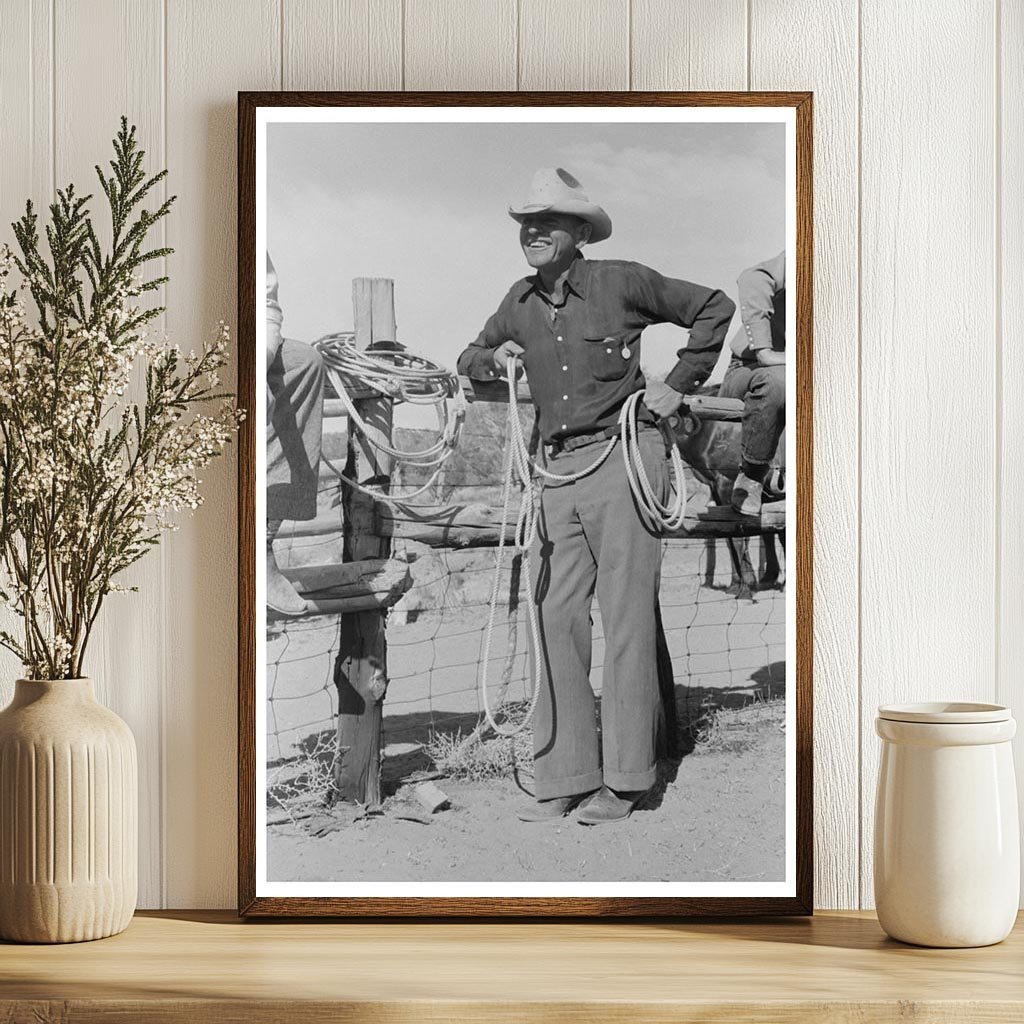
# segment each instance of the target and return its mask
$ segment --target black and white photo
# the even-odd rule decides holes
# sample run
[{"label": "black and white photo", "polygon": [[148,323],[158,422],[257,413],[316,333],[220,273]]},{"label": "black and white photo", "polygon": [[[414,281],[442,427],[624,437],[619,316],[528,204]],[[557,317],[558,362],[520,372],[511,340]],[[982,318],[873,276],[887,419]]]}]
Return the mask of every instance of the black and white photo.
[{"label": "black and white photo", "polygon": [[798,315],[810,240],[798,234],[797,115],[793,105],[377,105],[335,104],[250,105],[254,126],[251,242],[239,251],[256,341],[251,359],[253,508],[252,616],[252,829],[251,895],[261,907],[292,899],[353,914],[388,901],[444,906],[468,899],[537,908],[598,900],[678,913],[717,900],[798,908],[798,689],[797,591],[809,586],[809,521],[797,522],[798,459],[809,453],[809,435],[798,438],[797,395],[809,395],[810,325]]}]

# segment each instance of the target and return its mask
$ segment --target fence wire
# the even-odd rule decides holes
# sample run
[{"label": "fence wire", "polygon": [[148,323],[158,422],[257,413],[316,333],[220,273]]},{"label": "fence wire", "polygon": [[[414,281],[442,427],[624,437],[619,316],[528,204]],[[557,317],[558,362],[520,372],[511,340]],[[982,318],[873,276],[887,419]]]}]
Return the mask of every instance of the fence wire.
[{"label": "fence wire", "polygon": [[[433,768],[425,749],[440,736],[448,740],[468,735],[480,724],[482,711],[478,683],[495,555],[493,548],[436,549],[397,539],[392,555],[409,560],[414,585],[387,614],[388,688],[383,708],[383,774],[386,793],[412,773]],[[756,591],[751,597],[738,597],[726,541],[664,540],[660,595],[661,614],[674,675],[679,726],[684,731],[696,729],[709,708],[738,707],[755,700],[785,696],[785,568],[775,584]],[[302,805],[322,803],[329,794],[337,753],[336,735],[338,704],[335,663],[339,652],[340,617],[333,615],[270,624],[267,639],[268,796],[272,806],[292,816]],[[507,556],[502,581],[503,606],[495,632],[488,675],[495,693],[505,672],[511,681],[505,699],[513,705],[529,698],[529,662],[525,605],[510,598],[513,572]],[[597,600],[592,611],[593,637],[592,686],[600,699],[606,637]],[[751,539],[750,556],[755,569],[764,568],[768,539]]]}]

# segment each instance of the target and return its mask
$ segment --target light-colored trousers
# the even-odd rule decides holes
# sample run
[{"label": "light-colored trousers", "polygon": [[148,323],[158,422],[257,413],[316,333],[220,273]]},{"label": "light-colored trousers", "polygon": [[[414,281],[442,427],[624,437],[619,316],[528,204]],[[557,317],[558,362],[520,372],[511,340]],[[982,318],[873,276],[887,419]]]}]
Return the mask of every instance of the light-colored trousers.
[{"label": "light-colored trousers", "polygon": [[[660,579],[661,541],[643,523],[629,487],[618,442],[599,470],[571,484],[543,484],[538,534],[530,556],[541,633],[542,675],[534,725],[536,798],[546,799],[583,793],[606,785],[621,792],[650,789],[656,778],[655,742],[659,715],[655,612]],[[640,432],[644,466],[656,494],[664,501],[669,484],[665,445],[658,430],[647,429]],[[591,684],[592,634],[591,607],[596,592],[604,627],[605,646],[599,732],[594,693]],[[590,464],[606,442],[599,442],[558,456],[549,462],[550,471],[568,476]]]}]

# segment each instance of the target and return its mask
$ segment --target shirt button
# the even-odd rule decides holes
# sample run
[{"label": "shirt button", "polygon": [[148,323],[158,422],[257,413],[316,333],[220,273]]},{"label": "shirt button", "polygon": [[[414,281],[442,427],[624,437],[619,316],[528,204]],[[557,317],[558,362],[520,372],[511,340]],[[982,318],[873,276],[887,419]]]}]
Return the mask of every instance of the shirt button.
[{"label": "shirt button", "polygon": [[562,423],[561,428],[562,430],[566,430],[567,428],[567,424]]},{"label": "shirt button", "polygon": [[606,348],[606,353],[609,353],[609,355],[612,351],[612,349],[610,348]]},{"label": "shirt button", "polygon": [[564,395],[563,396],[563,401],[567,401],[569,396],[566,394]]},{"label": "shirt button", "polygon": [[559,336],[556,337],[556,340],[560,342],[563,341],[563,337],[559,335]]},{"label": "shirt button", "polygon": [[568,367],[567,365],[563,365],[562,368],[563,371],[568,371]]}]

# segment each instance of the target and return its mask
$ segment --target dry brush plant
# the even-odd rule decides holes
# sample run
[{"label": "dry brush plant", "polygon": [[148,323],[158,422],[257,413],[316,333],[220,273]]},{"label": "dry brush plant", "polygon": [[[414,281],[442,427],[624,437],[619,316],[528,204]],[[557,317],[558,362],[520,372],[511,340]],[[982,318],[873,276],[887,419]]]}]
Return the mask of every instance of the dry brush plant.
[{"label": "dry brush plant", "polygon": [[[448,778],[472,782],[513,777],[518,773],[533,775],[533,733],[531,728],[525,728],[511,737],[492,735],[483,719],[476,729],[465,735],[460,728],[454,732],[432,731],[424,747],[425,752],[439,773]],[[504,701],[498,707],[497,714],[511,724],[520,722],[527,712],[529,701]]]},{"label": "dry brush plant", "polygon": [[[200,505],[198,472],[225,449],[241,418],[232,395],[219,390],[218,370],[227,362],[228,331],[222,323],[216,339],[185,355],[164,340],[149,339],[146,326],[165,309],[142,306],[142,296],[158,289],[168,278],[143,279],[147,265],[172,253],[168,247],[146,248],[149,231],[170,211],[174,196],[149,209],[143,205],[167,171],[147,176],[134,129],[122,118],[108,174],[95,167],[110,215],[110,243],[102,243],[88,208],[92,196],[78,196],[73,186],[58,191],[41,241],[39,221],[31,203],[13,226],[19,252],[0,248],[0,561],[4,570],[0,598],[20,619],[20,630],[0,632],[0,643],[20,657],[29,679],[79,678],[90,635],[106,595],[123,589],[115,578],[157,543],[162,531],[175,528],[171,515]],[[133,377],[144,372],[145,396],[133,401]],[[26,293],[35,307],[30,315]]]}]

